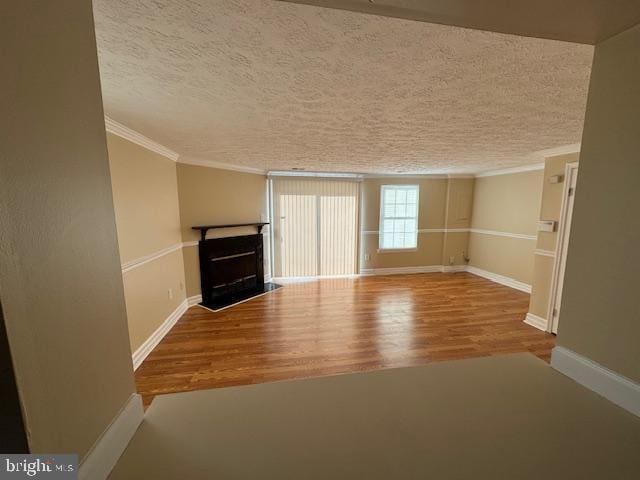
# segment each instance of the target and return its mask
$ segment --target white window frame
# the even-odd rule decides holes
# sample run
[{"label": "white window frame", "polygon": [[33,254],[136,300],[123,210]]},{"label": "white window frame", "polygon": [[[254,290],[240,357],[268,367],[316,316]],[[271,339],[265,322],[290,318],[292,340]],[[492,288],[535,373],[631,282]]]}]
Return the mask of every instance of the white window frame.
[{"label": "white window frame", "polygon": [[[378,252],[382,253],[387,252],[401,252],[416,251],[418,246],[418,224],[420,200],[420,186],[416,184],[386,184],[380,186],[380,203],[378,241]],[[385,202],[385,191],[391,189],[398,190],[402,189],[407,190],[416,190],[416,208],[415,217],[386,217],[386,219],[403,220],[415,220],[416,224],[415,235],[415,246],[411,247],[398,247],[386,248],[382,246],[383,240],[383,233]]]}]

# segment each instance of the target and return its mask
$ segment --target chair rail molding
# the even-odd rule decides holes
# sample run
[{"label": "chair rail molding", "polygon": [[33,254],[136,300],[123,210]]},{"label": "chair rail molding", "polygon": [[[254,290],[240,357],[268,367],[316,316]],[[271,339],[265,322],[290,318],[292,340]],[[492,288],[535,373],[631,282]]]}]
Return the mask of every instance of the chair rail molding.
[{"label": "chair rail molding", "polygon": [[532,235],[516,233],[507,232],[490,230],[475,228],[471,228],[468,230],[472,233],[488,235],[505,237],[518,239],[533,240],[537,240],[537,235]]},{"label": "chair rail molding", "polygon": [[145,264],[153,261],[158,259],[171,253],[179,250],[183,247],[184,243],[177,243],[153,253],[144,256],[130,261],[122,264],[122,272],[123,274],[135,269]]},{"label": "chair rail molding", "polygon": [[543,256],[553,258],[555,258],[556,254],[555,251],[547,250],[537,248],[533,251],[534,255]]}]

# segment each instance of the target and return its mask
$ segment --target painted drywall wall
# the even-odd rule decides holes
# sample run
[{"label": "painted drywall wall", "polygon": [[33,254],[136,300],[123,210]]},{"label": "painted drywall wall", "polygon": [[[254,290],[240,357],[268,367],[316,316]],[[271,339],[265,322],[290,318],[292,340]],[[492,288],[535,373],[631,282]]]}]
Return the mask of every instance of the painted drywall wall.
[{"label": "painted drywall wall", "polygon": [[105,134],[91,2],[87,0],[63,2],[3,2],[0,11],[0,42],[3,46],[3,63],[9,66],[0,78],[2,95],[0,185],[0,281],[5,321],[32,452],[74,452],[83,457],[134,393],[134,385]]},{"label": "painted drywall wall", "polygon": [[[564,183],[550,183],[549,178],[556,175],[564,176],[566,163],[577,162],[579,157],[578,152],[546,158],[545,163],[540,213],[540,220],[550,220],[559,221],[562,202]],[[549,315],[548,311],[550,290],[554,265],[554,257],[543,255],[534,255],[534,262],[532,280],[532,288],[529,312],[546,320]],[[536,248],[548,252],[555,252],[558,232],[557,227],[555,232],[537,232]]]},{"label": "painted drywall wall", "polygon": [[[172,160],[108,132],[107,139],[115,211],[121,261],[125,265],[181,243],[181,234],[176,165]],[[182,247],[147,263],[141,263],[134,269],[123,272],[124,285],[130,342],[132,351],[140,347],[186,298]]]},{"label": "painted drywall wall", "polygon": [[[183,249],[187,298],[200,294],[200,285],[198,248],[196,243],[199,239],[199,232],[192,230],[191,226],[257,222],[267,218],[267,200],[266,191],[267,185],[266,176],[178,163],[177,170],[180,215],[182,236],[182,241],[191,243]],[[209,231],[208,238],[256,233],[256,229],[252,227]],[[269,240],[268,229],[264,229],[265,275],[269,274],[268,264]]]},{"label": "painted drywall wall", "polygon": [[132,353],[136,351],[153,333],[180,305],[186,297],[182,248],[170,253],[123,274],[129,333]]},{"label": "painted drywall wall", "polygon": [[470,234],[468,231],[454,231],[457,230],[466,230],[470,228],[473,208],[473,198],[475,183],[475,178],[450,178],[447,182],[447,193],[445,211],[445,232],[443,238],[443,247],[441,264],[445,266],[462,265],[466,265],[465,257],[468,255],[468,250]]},{"label": "painted drywall wall", "polygon": [[181,242],[181,233],[178,198],[176,162],[166,157],[111,133],[106,133],[119,244],[122,263],[127,263]]},{"label": "painted drywall wall", "polygon": [[413,251],[379,251],[380,190],[382,185],[405,184],[414,184],[420,186],[418,217],[418,230],[443,230],[447,228],[468,228],[471,215],[471,205],[474,179],[419,178],[406,178],[389,177],[385,178],[365,178],[362,187],[362,254],[361,269],[414,267],[449,265],[449,258],[453,255],[455,265],[464,265],[463,254],[467,247],[468,232],[452,232],[447,234],[443,231],[419,232],[417,249]]},{"label": "painted drywall wall", "polygon": [[607,40],[596,47],[580,157],[580,165],[567,263],[557,343],[635,381],[640,382],[640,307],[638,296],[638,266],[640,262],[640,218],[636,208],[640,203],[640,133],[638,129],[638,114],[640,107],[640,25]]},{"label": "painted drywall wall", "polygon": [[[532,236],[536,236],[542,192],[543,170],[476,178],[473,201],[472,229]],[[533,255],[536,239],[516,238],[486,233],[471,232],[469,246],[470,265],[494,273],[506,276],[530,285],[533,277]]]}]

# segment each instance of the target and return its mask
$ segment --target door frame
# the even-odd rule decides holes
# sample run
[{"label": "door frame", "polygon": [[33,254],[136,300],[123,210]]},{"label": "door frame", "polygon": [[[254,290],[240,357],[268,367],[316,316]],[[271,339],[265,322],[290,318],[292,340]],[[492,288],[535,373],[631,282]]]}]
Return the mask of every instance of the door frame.
[{"label": "door frame", "polygon": [[[279,281],[306,281],[316,279],[339,278],[353,278],[359,276],[362,263],[361,257],[362,253],[362,238],[363,180],[360,175],[352,174],[315,174],[307,171],[305,174],[294,175],[284,174],[272,175],[270,172],[267,176],[267,200],[270,222],[269,230],[271,253],[269,261],[272,279]],[[317,269],[318,275],[308,276],[276,276],[276,258],[282,256],[282,235],[281,222],[282,218],[279,211],[276,219],[276,207],[274,180],[282,177],[295,177],[316,180],[320,179],[330,181],[344,181],[357,184],[357,201],[355,207],[355,273],[331,275],[320,275],[320,268],[322,256],[320,245],[321,202],[322,194],[316,194],[316,212],[318,252],[317,259]]]},{"label": "door frame", "polygon": [[555,326],[557,331],[557,326],[559,319],[559,315],[554,317],[553,313],[556,306],[556,301],[558,289],[564,282],[564,278],[560,278],[560,268],[562,257],[562,249],[567,229],[568,207],[571,181],[578,173],[579,162],[570,162],[565,165],[565,171],[560,214],[556,241],[554,261],[549,298],[547,314],[548,321],[547,324],[547,332],[551,333]]}]

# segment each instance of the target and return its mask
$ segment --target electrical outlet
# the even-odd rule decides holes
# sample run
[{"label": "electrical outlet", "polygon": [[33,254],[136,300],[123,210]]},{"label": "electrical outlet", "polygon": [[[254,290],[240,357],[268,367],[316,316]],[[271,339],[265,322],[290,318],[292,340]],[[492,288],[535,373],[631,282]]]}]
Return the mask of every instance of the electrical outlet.
[{"label": "electrical outlet", "polygon": [[168,289],[168,299],[173,299],[173,291],[172,289]]},{"label": "electrical outlet", "polygon": [[183,291],[184,290],[184,286],[183,282],[180,282],[179,285],[180,291]]},{"label": "electrical outlet", "polygon": [[369,253],[365,253],[364,257],[365,261],[370,261],[371,259],[371,255]]},{"label": "electrical outlet", "polygon": [[455,256],[450,256],[449,260],[449,264],[452,265],[455,263]]}]

